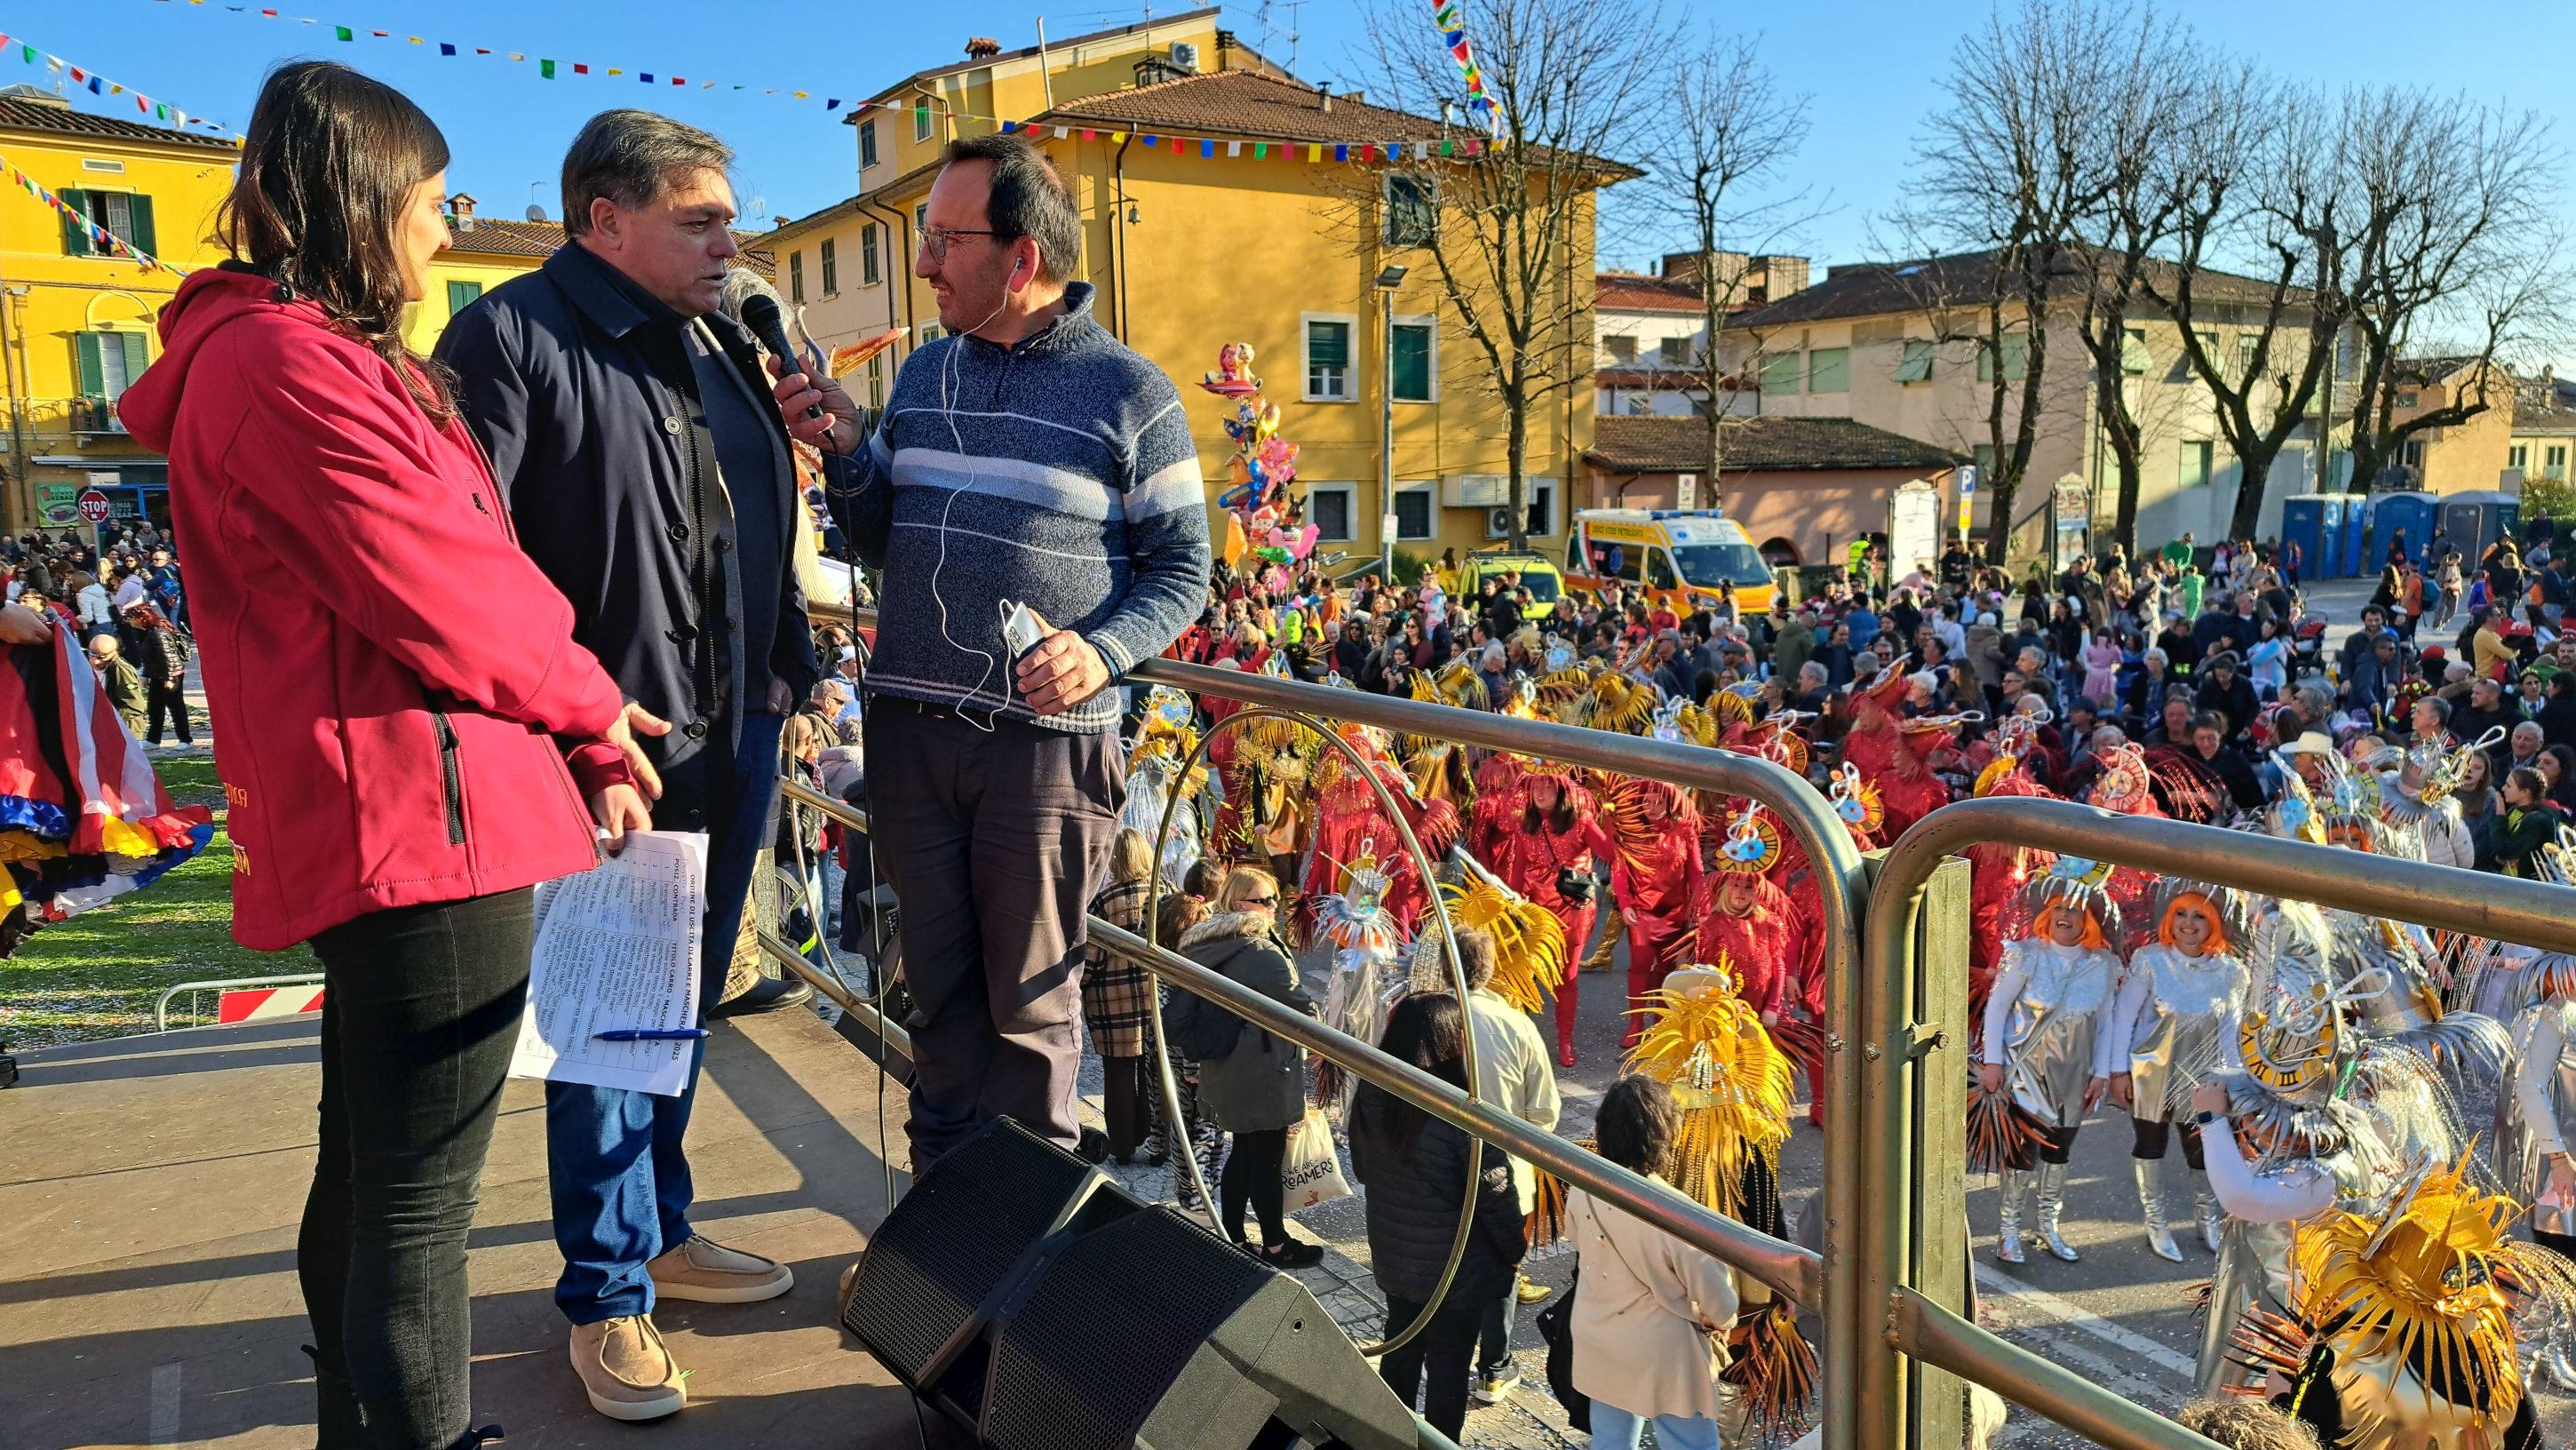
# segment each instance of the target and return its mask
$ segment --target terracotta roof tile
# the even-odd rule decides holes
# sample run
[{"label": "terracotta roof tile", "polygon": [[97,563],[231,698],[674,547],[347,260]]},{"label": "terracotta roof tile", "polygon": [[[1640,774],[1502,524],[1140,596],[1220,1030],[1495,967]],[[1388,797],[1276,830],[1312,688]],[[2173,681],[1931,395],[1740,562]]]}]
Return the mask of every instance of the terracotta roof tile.
[{"label": "terracotta roof tile", "polygon": [[1058,107],[1046,116],[1050,122],[1107,125],[1134,131],[1283,140],[1320,144],[1369,143],[1467,138],[1473,131],[1337,94],[1325,109],[1318,89],[1246,70],[1208,73],[1097,95]]},{"label": "terracotta roof tile", "polygon": [[1602,273],[1596,275],[1595,309],[1600,312],[1661,312],[1695,314],[1703,312],[1704,302],[1698,290],[1685,284],[1633,273]]},{"label": "terracotta roof tile", "polygon": [[[1945,469],[1966,461],[1963,457],[1907,437],[1846,419],[1767,416],[1727,423],[1724,443],[1725,465],[1729,472],[1885,469]],[[1697,417],[1639,417],[1605,416],[1595,419],[1595,444],[1586,459],[1613,472],[1631,473],[1694,471],[1705,464],[1705,419]]]},{"label": "terracotta roof tile", "polygon": [[48,103],[13,97],[0,97],[0,128],[128,141],[168,144],[215,152],[235,153],[237,149],[229,138],[96,115]]}]

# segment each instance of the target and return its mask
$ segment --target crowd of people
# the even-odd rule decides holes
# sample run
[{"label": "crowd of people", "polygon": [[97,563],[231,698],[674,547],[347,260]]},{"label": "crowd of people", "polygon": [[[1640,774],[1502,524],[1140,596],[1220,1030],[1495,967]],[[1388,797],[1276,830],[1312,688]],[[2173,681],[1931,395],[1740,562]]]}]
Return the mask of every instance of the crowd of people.
[{"label": "crowd of people", "polygon": [[137,742],[184,747],[194,744],[185,680],[194,649],[174,540],[148,520],[96,530],[72,530],[53,537],[40,530],[0,541],[0,570],[7,601],[41,611],[57,607],[75,619],[82,641],[116,711]]}]

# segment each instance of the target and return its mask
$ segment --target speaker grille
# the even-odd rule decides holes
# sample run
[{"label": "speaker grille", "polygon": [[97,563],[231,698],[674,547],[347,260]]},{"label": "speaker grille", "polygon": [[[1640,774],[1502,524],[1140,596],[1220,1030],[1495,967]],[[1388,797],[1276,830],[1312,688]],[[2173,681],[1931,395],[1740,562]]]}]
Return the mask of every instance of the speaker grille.
[{"label": "speaker grille", "polygon": [[1024,1250],[1045,1234],[1088,1171],[1078,1160],[1006,1120],[949,1153],[904,1197],[873,1238],[844,1315],[844,1323],[898,1378],[915,1385],[925,1363],[1003,1278]]},{"label": "speaker grille", "polygon": [[1273,1276],[1272,1272],[1164,1207],[1129,1216],[1078,1241],[1002,1329],[993,1367],[985,1441],[995,1450],[1095,1450],[1129,1445],[1198,1347]]}]

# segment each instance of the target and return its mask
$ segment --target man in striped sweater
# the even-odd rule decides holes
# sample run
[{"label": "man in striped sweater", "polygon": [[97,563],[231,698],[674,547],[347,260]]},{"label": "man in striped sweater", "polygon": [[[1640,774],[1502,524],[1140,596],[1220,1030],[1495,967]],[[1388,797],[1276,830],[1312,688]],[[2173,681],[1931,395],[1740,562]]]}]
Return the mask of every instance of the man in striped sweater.
[{"label": "man in striped sweater", "polygon": [[[917,1173],[997,1115],[1073,1145],[1081,951],[1087,898],[1102,873],[1124,792],[1116,677],[1166,648],[1206,605],[1209,553],[1202,477],[1177,388],[1155,365],[1115,340],[1092,316],[1093,288],[1069,279],[1080,245],[1080,214],[1045,155],[1020,136],[955,141],[931,193],[914,272],[932,284],[944,335],[908,358],[875,435],[859,439],[839,388],[790,375],[778,391],[800,435],[857,461],[837,472],[832,507],[863,562],[884,569],[878,641],[866,675],[869,799],[878,861],[898,893],[916,1069],[909,1130]],[[1013,604],[1034,615],[1040,642],[1016,652],[1003,636]]]}]

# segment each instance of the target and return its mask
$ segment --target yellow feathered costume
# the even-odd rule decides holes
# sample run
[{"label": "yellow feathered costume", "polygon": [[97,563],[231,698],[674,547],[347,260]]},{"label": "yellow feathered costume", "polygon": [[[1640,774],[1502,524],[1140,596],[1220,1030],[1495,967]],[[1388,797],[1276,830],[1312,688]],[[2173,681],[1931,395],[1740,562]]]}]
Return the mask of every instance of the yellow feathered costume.
[{"label": "yellow feathered costume", "polygon": [[1746,1165],[1758,1158],[1776,1176],[1778,1150],[1788,1137],[1793,1080],[1791,1062],[1772,1042],[1757,1013],[1737,996],[1740,984],[1730,963],[1722,959],[1716,967],[1694,966],[1676,970],[1638,1012],[1648,1016],[1647,1029],[1628,1059],[1628,1068],[1661,1081],[1671,1088],[1683,1113],[1672,1156],[1671,1182],[1693,1200],[1749,1223],[1744,1195]]}]

